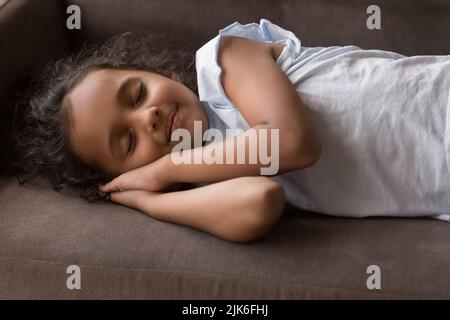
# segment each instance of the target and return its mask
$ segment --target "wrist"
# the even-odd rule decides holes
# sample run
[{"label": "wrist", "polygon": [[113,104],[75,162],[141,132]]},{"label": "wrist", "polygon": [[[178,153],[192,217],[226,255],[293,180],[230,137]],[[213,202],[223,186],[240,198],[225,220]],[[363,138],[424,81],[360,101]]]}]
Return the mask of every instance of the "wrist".
[{"label": "wrist", "polygon": [[177,168],[178,166],[174,164],[171,158],[171,153],[167,154],[161,158],[161,171],[163,175],[165,180],[170,183],[180,182],[178,177],[177,174]]}]

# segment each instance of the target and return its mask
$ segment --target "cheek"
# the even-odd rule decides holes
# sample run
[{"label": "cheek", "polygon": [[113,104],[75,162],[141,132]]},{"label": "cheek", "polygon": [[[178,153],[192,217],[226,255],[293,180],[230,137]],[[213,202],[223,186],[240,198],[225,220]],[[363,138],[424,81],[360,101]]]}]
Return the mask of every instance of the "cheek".
[{"label": "cheek", "polygon": [[155,161],[165,155],[171,152],[171,146],[166,146],[156,145],[150,142],[141,142],[144,144],[138,147],[141,149],[136,151],[135,160],[137,164],[136,167],[147,165]]}]

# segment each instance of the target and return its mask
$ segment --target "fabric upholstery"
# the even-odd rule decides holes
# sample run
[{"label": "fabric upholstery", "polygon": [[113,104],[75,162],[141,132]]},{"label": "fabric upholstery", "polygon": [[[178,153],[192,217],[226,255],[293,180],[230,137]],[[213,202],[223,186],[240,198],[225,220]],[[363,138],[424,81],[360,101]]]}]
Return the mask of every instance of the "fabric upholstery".
[{"label": "fabric upholstery", "polygon": [[[1,179],[0,190],[2,208],[0,230],[0,298],[14,297],[19,298],[194,298],[296,299],[301,298],[442,298],[450,296],[450,281],[445,273],[450,263],[450,236],[447,223],[426,219],[377,218],[363,219],[330,218],[323,215],[288,210],[276,228],[264,239],[244,244],[231,243],[187,227],[156,220],[135,210],[108,203],[91,204],[79,198],[76,193],[68,189],[61,193],[50,189],[48,183],[41,179],[21,188],[14,179]],[[74,264],[81,267],[81,290],[67,290],[66,285],[66,267]],[[381,267],[381,290],[367,290],[367,267],[373,263]]]},{"label": "fabric upholstery", "polygon": [[[91,204],[80,198],[75,190],[54,191],[43,178],[20,187],[15,178],[0,177],[0,298],[74,298],[233,299],[371,299],[450,298],[450,282],[446,273],[450,266],[450,235],[447,223],[424,218],[383,218],[347,219],[300,211],[288,206],[282,220],[266,238],[246,244],[231,243],[187,227],[158,221],[135,210],[110,203]],[[95,0],[42,1],[26,0],[8,0],[0,8],[0,71],[0,99],[4,101],[22,86],[26,85],[27,76],[39,63],[61,56],[70,49],[78,49],[82,44],[102,40],[116,33],[127,31],[142,33],[152,30],[172,33],[177,41],[187,42],[194,50],[216,35],[219,29],[235,21],[246,23],[256,21],[264,17],[296,33],[306,46],[354,44],[362,47],[397,51],[404,54],[447,54],[450,50],[448,17],[450,4],[446,1],[377,0],[382,10],[382,30],[365,29],[366,9],[371,0],[295,0],[288,1],[250,0],[195,1],[167,0]],[[81,7],[82,30],[65,29],[65,7],[74,3]],[[66,267],[74,264],[81,267],[81,290],[68,290],[66,286]],[[369,290],[366,285],[367,267],[374,264],[381,267],[381,290]],[[9,114],[2,103],[2,123],[7,122]]]}]

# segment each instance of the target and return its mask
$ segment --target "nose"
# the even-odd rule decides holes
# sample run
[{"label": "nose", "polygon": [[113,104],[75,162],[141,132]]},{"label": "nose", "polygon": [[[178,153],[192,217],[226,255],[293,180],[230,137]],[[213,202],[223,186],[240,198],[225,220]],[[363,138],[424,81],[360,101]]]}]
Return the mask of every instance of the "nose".
[{"label": "nose", "polygon": [[161,124],[161,113],[158,106],[151,106],[147,111],[146,109],[146,113],[143,118],[144,118],[144,122],[143,124],[146,131],[150,132],[154,132],[158,129]]}]

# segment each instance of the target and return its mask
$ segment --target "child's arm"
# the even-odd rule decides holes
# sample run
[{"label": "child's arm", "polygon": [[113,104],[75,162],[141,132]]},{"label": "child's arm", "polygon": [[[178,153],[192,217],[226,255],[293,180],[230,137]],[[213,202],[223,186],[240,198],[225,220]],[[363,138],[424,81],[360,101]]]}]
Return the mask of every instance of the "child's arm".
[{"label": "child's arm", "polygon": [[[256,154],[259,155],[259,140],[262,129],[279,129],[278,174],[309,167],[315,164],[319,159],[321,152],[320,138],[309,117],[296,89],[274,59],[273,47],[259,42],[238,37],[224,37],[220,43],[219,60],[222,70],[222,83],[227,94],[236,105],[252,129],[231,139],[188,150],[183,150],[183,154],[189,159],[201,158],[206,148],[217,148],[226,151],[233,147],[235,158],[238,151],[238,142],[245,146],[245,159],[249,159],[250,148],[248,143],[242,143],[254,128],[258,140]],[[138,189],[153,191],[158,191],[173,183],[180,182],[194,183],[201,182],[214,182],[244,176],[253,176],[261,174],[261,167],[268,167],[261,164],[258,156],[256,165],[251,163],[241,164],[175,164],[171,159],[171,153],[150,164],[127,172],[105,185],[102,191]],[[266,154],[275,155],[269,142]]]},{"label": "child's arm", "polygon": [[[274,58],[273,46],[269,46],[263,43],[240,37],[224,37],[220,43],[219,60],[222,71],[222,80],[223,86],[229,98],[233,101],[248,123],[256,131],[259,142],[260,136],[260,129],[267,129],[269,138],[271,129],[279,129],[279,174],[308,167],[314,165],[319,159],[321,152],[320,138],[295,88]],[[169,181],[195,182],[210,182],[223,180],[241,176],[250,176],[259,175],[261,167],[268,167],[261,164],[258,157],[258,162],[254,164],[236,164],[232,165],[214,164],[175,164],[170,161],[166,161],[167,172]],[[227,149],[234,145],[234,155],[238,152],[237,145],[241,144],[246,146],[245,153],[245,159],[249,159],[249,146],[243,142],[250,134],[249,130],[235,138],[212,144],[202,148],[197,148],[184,151],[187,159],[201,158],[206,148],[216,148],[225,154]],[[268,154],[274,154],[269,142],[268,149]]]},{"label": "child's arm", "polygon": [[284,192],[280,185],[266,177],[241,177],[188,190],[164,193],[152,192],[138,190],[134,191],[112,192],[111,197],[112,201],[137,209],[159,220],[190,226],[207,232],[230,241],[244,242],[254,240],[263,236],[272,228],[281,216],[284,206]]}]

